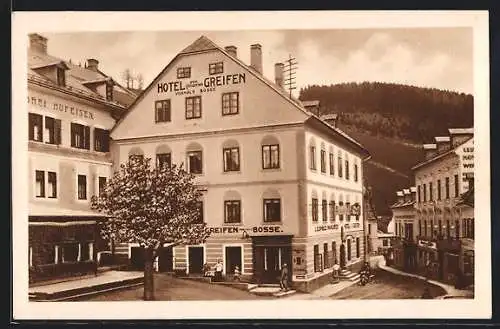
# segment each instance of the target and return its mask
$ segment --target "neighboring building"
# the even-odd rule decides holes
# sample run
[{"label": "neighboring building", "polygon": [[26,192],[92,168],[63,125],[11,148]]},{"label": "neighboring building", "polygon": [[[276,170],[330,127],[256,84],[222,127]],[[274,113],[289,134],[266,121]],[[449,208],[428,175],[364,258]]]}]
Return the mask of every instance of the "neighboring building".
[{"label": "neighboring building", "polygon": [[393,255],[393,245],[394,237],[393,233],[389,233],[385,232],[379,230],[378,232],[377,230],[377,243],[376,247],[378,251],[378,254],[386,255],[389,259],[393,259],[392,253]]},{"label": "neighboring building", "polygon": [[361,266],[364,254],[362,196],[363,162],[370,155],[361,145],[344,133],[306,110],[300,102],[289,97],[283,87],[283,63],[275,66],[275,83],[266,79],[262,72],[262,48],[257,44],[251,46],[251,65],[247,66],[237,56],[237,47],[229,46],[224,49],[202,36],[176,56],[143,92],[112,131],[114,163],[116,167],[135,155],[156,159],[157,163],[185,163],[188,170],[196,175],[196,182],[204,192],[202,200],[203,218],[212,236],[202,245],[167,247],[159,255],[160,268],[179,271],[191,275],[200,274],[204,262],[214,265],[218,259],[224,261],[224,274],[233,273],[235,265],[240,267],[243,277],[259,283],[278,282],[279,272],[284,263],[290,264],[291,278],[295,289],[310,290],[329,281],[329,275],[335,259],[347,268]]},{"label": "neighboring building", "polygon": [[371,187],[364,184],[363,202],[364,210],[364,221],[365,229],[364,227],[365,234],[366,246],[365,250],[367,255],[374,254],[378,254],[378,222],[376,213],[375,208],[373,202],[372,191]]},{"label": "neighboring building", "polygon": [[30,282],[57,277],[95,271],[98,236],[96,221],[103,217],[90,210],[89,202],[92,195],[99,193],[111,173],[111,159],[109,151],[109,131],[133,99],[128,92],[99,70],[97,60],[89,58],[85,68],[49,55],[47,51],[47,39],[37,34],[31,34],[28,52],[28,74],[27,78],[28,90],[27,106],[29,131],[28,141],[29,163],[29,266]]},{"label": "neighboring building", "polygon": [[[463,195],[473,186],[474,168],[474,149],[473,128],[469,129],[449,129],[449,136],[435,137],[436,144],[424,144],[425,160],[413,167],[416,182],[417,196],[416,208],[418,244],[417,260],[419,269],[436,279],[451,283],[455,282],[465,258],[465,246],[473,246],[473,233],[474,219],[467,207],[460,204]],[[468,249],[467,254],[471,253]]]},{"label": "neighboring building", "polygon": [[394,243],[393,247],[394,255],[394,265],[397,267],[406,271],[415,271],[417,267],[416,243],[417,233],[415,229],[416,225],[415,206],[416,192],[416,188],[412,186],[412,187],[397,192],[397,200],[391,207],[393,214],[392,220],[394,227]]}]

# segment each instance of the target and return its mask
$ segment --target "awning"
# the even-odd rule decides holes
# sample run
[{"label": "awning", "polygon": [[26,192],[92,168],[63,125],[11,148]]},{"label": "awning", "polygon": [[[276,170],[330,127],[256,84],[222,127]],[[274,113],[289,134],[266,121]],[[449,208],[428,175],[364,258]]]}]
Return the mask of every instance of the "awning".
[{"label": "awning", "polygon": [[96,211],[88,210],[77,210],[60,207],[45,205],[33,204],[29,204],[28,211],[29,216],[54,216],[77,217],[108,217],[107,215],[100,213]]}]

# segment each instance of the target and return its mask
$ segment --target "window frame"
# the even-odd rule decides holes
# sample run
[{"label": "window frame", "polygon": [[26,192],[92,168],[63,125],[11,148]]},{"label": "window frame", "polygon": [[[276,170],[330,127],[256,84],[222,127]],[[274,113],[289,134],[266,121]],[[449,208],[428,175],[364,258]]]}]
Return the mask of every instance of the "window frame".
[{"label": "window frame", "polygon": [[[43,120],[43,115],[38,114],[36,113],[32,113],[30,112],[28,116],[29,134],[29,140],[32,141],[39,142],[43,142],[44,137],[43,134],[44,127]],[[35,135],[35,127],[39,127],[39,129]]]},{"label": "window frame", "polygon": [[[57,199],[58,195],[58,190],[57,177],[57,173],[52,171],[48,171],[47,174],[47,186],[48,188],[51,184],[52,186],[52,194],[47,193],[47,198],[56,199]],[[55,179],[51,183],[51,177]]]},{"label": "window frame", "polygon": [[[83,174],[77,174],[77,199],[80,201],[84,201],[88,200],[88,186],[87,175]],[[81,185],[80,178],[84,178],[85,181],[83,187],[84,189],[81,193],[80,187]],[[84,193],[84,197],[83,195]]]},{"label": "window frame", "polygon": [[90,150],[90,126],[85,125],[75,122],[70,122],[71,140],[71,147],[79,149],[83,149]]},{"label": "window frame", "polygon": [[[106,187],[107,181],[107,177],[103,176],[98,176],[98,195],[100,196],[103,192]],[[104,183],[101,182],[104,180]]]},{"label": "window frame", "polygon": [[156,167],[157,169],[161,169],[161,159],[164,157],[168,159],[169,160],[164,162],[167,163],[167,167],[170,168],[172,164],[172,161],[171,152],[166,152],[168,153],[156,153]]},{"label": "window frame", "polygon": [[[188,159],[189,173],[197,175],[199,175],[203,174],[203,151],[201,150],[195,150],[191,151],[188,151],[187,154]],[[199,171],[193,171],[193,169],[191,163],[191,158],[194,157],[195,154],[199,154],[200,162],[200,166]]]},{"label": "window frame", "polygon": [[[239,148],[238,146],[234,147],[227,147],[223,148],[223,171],[227,173],[228,172],[239,172],[241,169],[240,153]],[[228,164],[228,159],[231,159],[231,163],[235,163],[232,160],[232,152],[235,151],[236,149],[237,155],[237,164],[238,165],[233,168],[229,167]],[[226,155],[229,154],[228,156]]]},{"label": "window frame", "polygon": [[338,173],[338,177],[341,178],[343,177],[343,170],[342,155],[340,154],[338,154],[337,158],[338,162],[337,167]]},{"label": "window frame", "polygon": [[[263,201],[263,222],[266,223],[278,223],[282,221],[282,216],[281,211],[282,213],[281,204],[281,198],[264,198]],[[268,217],[269,213],[268,208],[269,205],[273,206],[273,205],[277,207],[278,209],[278,219],[273,219]]]},{"label": "window frame", "polygon": [[345,163],[345,179],[348,180],[350,179],[349,160],[346,156]]},{"label": "window frame", "polygon": [[105,153],[110,151],[109,146],[109,134],[109,130],[95,127],[97,128],[94,128],[94,151],[98,152],[102,152]]},{"label": "window frame", "polygon": [[[35,170],[35,197],[38,198],[44,198],[46,197],[45,184],[45,171],[39,170]],[[38,187],[38,183],[40,183],[40,187],[38,191],[37,189]]]},{"label": "window frame", "polygon": [[184,67],[178,67],[176,71],[177,75],[177,79],[182,79],[191,78],[191,68],[190,66],[186,66]]},{"label": "window frame", "polygon": [[[222,93],[221,100],[221,104],[222,116],[226,116],[235,115],[239,114],[240,105],[240,101],[239,92],[225,92],[227,93]],[[235,113],[232,109],[233,109],[232,104],[232,96],[236,94],[236,109]],[[230,98],[225,102],[225,97],[226,97]],[[225,106],[226,103],[229,104],[227,108]],[[225,109],[229,110],[229,112],[225,112]]]},{"label": "window frame", "polygon": [[317,170],[316,157],[316,147],[315,145],[310,145],[309,150],[310,167],[309,165],[310,170],[315,171]]},{"label": "window frame", "polygon": [[335,161],[334,157],[334,153],[332,152],[330,152],[329,155],[329,174],[332,176],[336,175],[335,174],[335,170],[334,161]]},{"label": "window frame", "polygon": [[221,74],[224,73],[224,62],[222,61],[217,62],[209,63],[209,75]]},{"label": "window frame", "polygon": [[[171,122],[171,99],[164,99],[162,100],[156,100],[155,103],[154,107],[155,115],[155,123],[164,123]],[[161,108],[158,108],[158,104],[161,104]],[[161,113],[161,115],[158,114]]]},{"label": "window frame", "polygon": [[204,222],[204,204],[202,200],[200,200],[196,202],[196,205],[199,211],[199,217],[192,223],[195,224],[203,224]]},{"label": "window frame", "polygon": [[326,151],[323,149],[321,149],[320,154],[320,169],[321,173],[325,173],[326,175]]},{"label": "window frame", "polygon": [[328,203],[327,199],[322,199],[321,207],[322,219],[323,222],[328,222]]},{"label": "window frame", "polygon": [[[199,94],[198,96],[194,96],[186,97],[185,100],[185,118],[186,120],[199,119],[202,117],[202,98]],[[188,104],[191,100],[192,102],[191,107],[192,105],[191,111],[189,116],[188,111]],[[198,113],[196,113],[197,108],[196,107],[197,103],[199,106]],[[199,100],[199,102],[198,103],[195,101]]]},{"label": "window frame", "polygon": [[[280,169],[280,145],[278,144],[265,144],[260,146],[262,151],[261,154],[262,164],[262,168],[263,170],[276,169]],[[277,160],[276,165],[273,165],[272,156],[273,152],[273,147],[276,147]],[[266,167],[264,154],[266,151],[266,147],[268,150],[269,155],[268,157],[269,161],[269,165],[267,166]]]},{"label": "window frame", "polygon": [[359,175],[358,177],[359,173],[358,172],[359,168],[357,163],[355,163],[354,166],[354,182],[358,182],[359,178]]},{"label": "window frame", "polygon": [[459,189],[459,178],[458,174],[455,174],[454,177],[454,185],[455,199],[457,196],[458,198],[460,194]]},{"label": "window frame", "polygon": [[[45,130],[49,131],[48,132],[48,141],[45,141],[46,144],[56,145],[60,145],[61,143],[61,120],[49,116],[45,116],[45,121],[44,119],[45,126]],[[50,124],[48,123],[51,122]]]},{"label": "window frame", "polygon": [[[242,223],[241,208],[241,200],[224,200],[224,224],[240,224]],[[237,221],[231,220],[230,221],[228,210],[228,206],[235,206],[238,211]]]},{"label": "window frame", "polygon": [[449,177],[445,177],[445,199],[450,199],[450,181]]},{"label": "window frame", "polygon": [[315,224],[316,223],[319,221],[319,209],[318,198],[314,198],[314,196],[311,200],[312,219],[312,220]]}]

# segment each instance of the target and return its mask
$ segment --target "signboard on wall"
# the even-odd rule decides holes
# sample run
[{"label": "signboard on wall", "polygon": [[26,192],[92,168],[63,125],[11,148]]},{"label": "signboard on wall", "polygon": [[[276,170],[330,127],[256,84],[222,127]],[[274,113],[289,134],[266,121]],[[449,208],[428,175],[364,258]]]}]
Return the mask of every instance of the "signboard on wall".
[{"label": "signboard on wall", "polygon": [[459,157],[459,161],[460,169],[462,173],[462,180],[464,188],[463,190],[468,190],[469,186],[468,185],[469,179],[474,179],[474,150],[473,139],[472,139],[460,146],[456,151],[456,153]]},{"label": "signboard on wall", "polygon": [[87,110],[69,103],[55,102],[41,96],[28,95],[27,100],[28,104],[33,105],[44,110],[68,114],[76,117],[85,118],[89,119],[94,120],[95,116],[93,112]]},{"label": "signboard on wall", "polygon": [[293,274],[295,275],[302,276],[306,274],[307,270],[306,254],[305,250],[305,246],[294,246],[292,251],[293,263]]},{"label": "signboard on wall", "polygon": [[158,83],[157,88],[158,94],[169,93],[173,93],[177,96],[184,95],[192,95],[200,93],[214,92],[218,87],[222,86],[240,84],[246,84],[246,77],[245,73],[239,73],[237,74],[214,75],[197,80],[193,79],[188,81],[179,79],[179,80]]},{"label": "signboard on wall", "polygon": [[245,233],[251,235],[256,235],[264,233],[268,234],[272,234],[277,233],[279,234],[284,232],[282,226],[277,226],[268,225],[264,226],[243,227],[235,226],[211,227],[207,227],[205,230],[211,234],[243,234]]}]

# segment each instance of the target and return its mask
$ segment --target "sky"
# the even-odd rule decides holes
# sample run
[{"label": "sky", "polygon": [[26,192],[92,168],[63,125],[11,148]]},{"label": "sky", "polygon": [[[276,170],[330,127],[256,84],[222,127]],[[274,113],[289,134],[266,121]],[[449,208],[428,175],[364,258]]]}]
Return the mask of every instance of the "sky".
[{"label": "sky", "polygon": [[349,82],[375,81],[379,82],[396,83],[468,93],[473,94],[473,51],[472,28],[418,28],[299,30],[230,31],[170,31],[42,33],[48,40],[48,51],[51,55],[83,64],[88,57],[98,59],[100,69],[121,83],[124,70],[128,68],[134,73],[142,74],[146,87],[175,55],[203,34],[222,47],[233,45],[237,47],[238,57],[248,64],[250,63],[250,45],[256,43],[262,44],[264,75],[274,81],[274,64],[285,60],[292,56],[298,61],[296,76],[297,86],[296,97],[299,89],[311,84],[326,85]]}]

